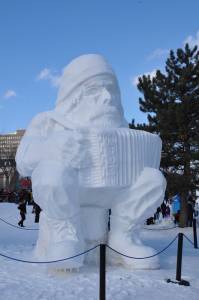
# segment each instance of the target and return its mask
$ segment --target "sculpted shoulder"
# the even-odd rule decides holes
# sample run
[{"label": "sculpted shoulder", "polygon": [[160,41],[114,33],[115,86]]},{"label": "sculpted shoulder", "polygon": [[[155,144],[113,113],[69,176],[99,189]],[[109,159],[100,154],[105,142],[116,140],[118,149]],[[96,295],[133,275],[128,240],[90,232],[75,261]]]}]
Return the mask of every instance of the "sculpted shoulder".
[{"label": "sculpted shoulder", "polygon": [[39,125],[48,121],[49,120],[52,113],[51,111],[46,111],[44,112],[38,113],[37,115],[33,117],[30,123],[30,125]]},{"label": "sculpted shoulder", "polygon": [[28,126],[27,130],[26,131],[26,136],[32,135],[31,136],[39,133],[41,135],[45,135],[49,132],[48,131],[52,129],[52,121],[51,116],[52,112],[51,111],[48,111],[37,114],[34,118],[33,116],[33,118]]}]

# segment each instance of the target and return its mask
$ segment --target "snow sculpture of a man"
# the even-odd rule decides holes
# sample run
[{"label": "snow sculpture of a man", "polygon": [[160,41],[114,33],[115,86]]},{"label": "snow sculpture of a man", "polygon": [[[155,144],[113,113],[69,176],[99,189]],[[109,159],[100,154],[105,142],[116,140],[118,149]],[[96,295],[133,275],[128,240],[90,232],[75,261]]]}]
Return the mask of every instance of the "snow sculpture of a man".
[{"label": "snow sculpture of a man", "polygon": [[[158,136],[142,131],[128,129],[128,125],[124,118],[117,79],[111,67],[101,55],[94,54],[80,56],[72,61],[64,70],[60,82],[58,96],[54,110],[38,114],[31,122],[19,146],[16,157],[17,167],[20,174],[24,176],[31,176],[34,200],[42,209],[40,221],[40,230],[36,248],[36,254],[39,259],[54,260],[65,258],[82,252],[90,246],[101,243],[106,243],[115,249],[129,256],[149,256],[155,253],[153,249],[142,244],[137,233],[137,228],[156,208],[163,199],[165,190],[165,180],[159,169],[161,146],[161,141]],[[137,268],[155,268],[159,265],[156,257],[144,260],[134,260],[118,255],[117,261],[128,267]],[[75,268],[83,265],[84,255],[73,259],[62,262],[61,266],[67,268]],[[111,209],[110,232],[107,234],[108,209]]]}]

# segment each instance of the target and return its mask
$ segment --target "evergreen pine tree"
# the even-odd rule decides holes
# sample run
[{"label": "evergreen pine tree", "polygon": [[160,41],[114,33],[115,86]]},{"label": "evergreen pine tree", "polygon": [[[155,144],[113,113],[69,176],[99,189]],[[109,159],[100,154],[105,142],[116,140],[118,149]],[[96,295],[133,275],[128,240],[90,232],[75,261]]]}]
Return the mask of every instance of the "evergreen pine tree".
[{"label": "evergreen pine tree", "polygon": [[135,127],[134,120],[130,126],[132,128],[142,129],[159,134],[163,142],[161,167],[166,177],[168,183],[167,192],[171,195],[178,192],[182,197],[180,223],[183,228],[186,224],[186,218],[187,196],[189,191],[195,192],[199,185],[199,52],[196,46],[191,49],[187,43],[184,49],[178,49],[175,54],[172,50],[167,60],[164,73],[158,70],[155,77],[143,76],[139,78],[138,88],[144,97],[139,99],[140,107],[141,111],[147,113],[148,120],[148,124],[139,124]]}]

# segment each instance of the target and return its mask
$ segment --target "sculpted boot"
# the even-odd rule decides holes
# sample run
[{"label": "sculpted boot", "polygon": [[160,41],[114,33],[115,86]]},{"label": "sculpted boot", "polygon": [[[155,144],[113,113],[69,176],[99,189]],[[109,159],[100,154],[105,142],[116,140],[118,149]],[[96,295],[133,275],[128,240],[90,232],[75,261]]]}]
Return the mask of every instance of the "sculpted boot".
[{"label": "sculpted boot", "polygon": [[[132,187],[123,191],[119,196],[126,200],[116,206],[112,211],[110,222],[110,229],[108,245],[118,251],[128,256],[139,257],[145,257],[154,255],[156,251],[148,246],[144,246],[139,237],[139,229],[140,225],[144,224],[144,220],[153,213],[158,204],[164,196],[165,188],[165,180],[161,172],[156,169],[150,168],[145,168],[136,182]],[[117,254],[117,259],[115,254],[114,257],[114,263],[120,263],[130,268],[141,269],[155,269],[159,267],[158,258],[157,256],[146,259],[131,259]],[[113,261],[110,253],[110,262]]]}]

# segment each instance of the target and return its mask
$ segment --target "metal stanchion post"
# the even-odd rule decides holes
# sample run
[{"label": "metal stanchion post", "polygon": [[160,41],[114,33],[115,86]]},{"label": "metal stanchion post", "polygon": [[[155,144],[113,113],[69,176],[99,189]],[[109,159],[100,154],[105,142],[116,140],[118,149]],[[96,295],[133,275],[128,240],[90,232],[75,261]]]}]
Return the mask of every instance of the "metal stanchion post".
[{"label": "metal stanchion post", "polygon": [[183,243],[183,233],[178,233],[178,242],[177,257],[176,274],[176,281],[172,281],[171,279],[166,279],[167,283],[173,283],[186,286],[190,286],[190,283],[188,281],[181,279],[182,262]]},{"label": "metal stanchion post", "polygon": [[100,282],[99,299],[101,300],[105,300],[106,298],[106,245],[104,244],[100,244],[100,273],[99,284]]},{"label": "metal stanchion post", "polygon": [[178,242],[177,257],[176,273],[176,280],[181,281],[181,277],[182,261],[182,257],[183,241],[183,233],[179,233],[178,236]]},{"label": "metal stanchion post", "polygon": [[196,219],[194,217],[193,220],[193,232],[194,244],[194,248],[198,248],[197,235],[196,223]]}]

